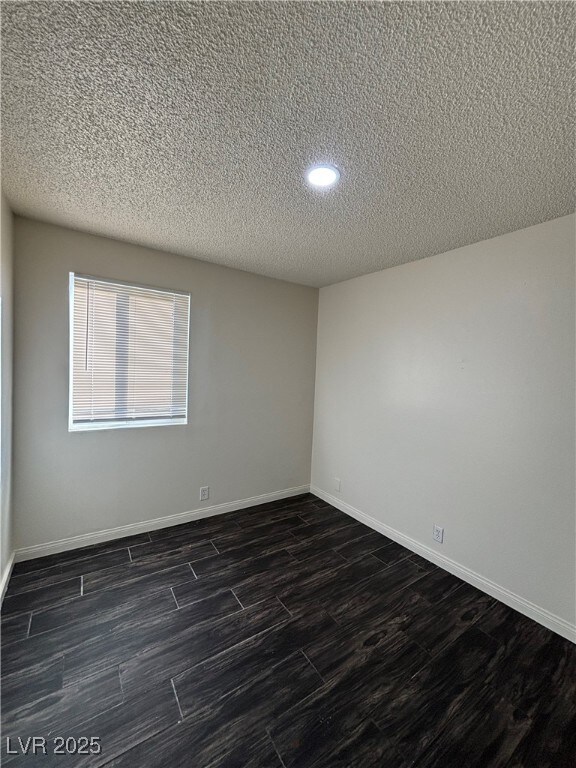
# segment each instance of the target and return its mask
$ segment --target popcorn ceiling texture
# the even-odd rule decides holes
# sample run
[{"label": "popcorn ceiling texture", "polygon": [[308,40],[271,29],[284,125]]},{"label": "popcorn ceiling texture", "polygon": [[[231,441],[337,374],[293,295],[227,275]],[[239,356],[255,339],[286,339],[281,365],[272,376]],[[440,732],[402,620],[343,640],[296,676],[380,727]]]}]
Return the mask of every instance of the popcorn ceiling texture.
[{"label": "popcorn ceiling texture", "polygon": [[[573,124],[574,116],[574,4],[561,2],[372,3],[356,2],[79,2],[2,2],[3,186],[16,213],[294,282],[320,286],[442,252],[570,213],[574,206]],[[341,184],[330,192],[314,192],[302,182],[306,166],[316,161],[331,161],[342,170]]]}]

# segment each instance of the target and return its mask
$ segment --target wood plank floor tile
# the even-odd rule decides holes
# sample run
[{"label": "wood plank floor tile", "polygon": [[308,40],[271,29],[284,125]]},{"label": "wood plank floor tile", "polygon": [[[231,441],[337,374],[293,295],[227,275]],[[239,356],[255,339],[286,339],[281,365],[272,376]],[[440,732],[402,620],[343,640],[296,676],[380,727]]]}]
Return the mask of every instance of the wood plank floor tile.
[{"label": "wood plank floor tile", "polygon": [[70,627],[83,623],[90,624],[96,616],[99,624],[113,626],[120,624],[130,615],[139,610],[141,614],[150,617],[162,615],[176,609],[176,603],[170,591],[171,586],[193,580],[193,575],[189,568],[183,566],[150,575],[156,578],[145,577],[138,582],[135,590],[133,584],[96,592],[81,596],[62,604],[33,614],[30,626],[30,636],[53,630],[60,627]]},{"label": "wood plank floor tile", "polygon": [[289,710],[288,709],[269,732],[286,768],[290,768],[295,764],[304,764],[312,766],[317,762],[328,759],[334,744],[348,738],[371,713],[375,706],[389,699],[400,686],[405,685],[412,674],[427,661],[426,653],[398,634],[396,645],[388,645],[384,651],[375,650],[365,659],[355,657],[352,664],[343,668],[338,676]]},{"label": "wood plank floor tile", "polygon": [[454,593],[465,584],[462,580],[442,569],[437,569],[428,575],[425,579],[421,579],[413,588],[415,589],[432,604],[437,604]]},{"label": "wood plank floor tile", "polygon": [[155,647],[163,642],[168,642],[175,637],[179,637],[184,631],[185,619],[177,609],[169,613],[158,616],[145,616],[137,615],[132,618],[125,619],[123,623],[104,633],[97,632],[65,651],[65,684],[72,684],[92,673],[120,664],[124,661],[144,652],[150,646]]},{"label": "wood plank floor tile", "polygon": [[[131,638],[130,653],[116,643],[113,648],[107,649],[106,657],[122,657],[120,671],[123,688],[127,696],[132,696],[146,689],[153,681],[169,679],[191,667],[191,659],[198,662],[223,651],[286,620],[289,614],[277,600],[270,600],[218,620],[190,625],[187,621],[187,610],[195,611],[195,604],[179,611],[177,621],[173,622],[169,636],[151,641],[149,637],[140,638],[141,650],[136,659],[132,651],[135,639]],[[87,666],[85,657],[73,659],[76,669]]]},{"label": "wood plank floor tile", "polygon": [[[284,708],[305,698],[309,693],[320,688],[323,683],[322,679],[301,651],[295,651],[271,664],[262,660],[258,669],[251,674],[246,674],[240,684],[219,697],[214,697],[204,706],[199,707],[195,697],[195,689],[193,675],[180,675],[174,682],[184,719],[191,718],[197,723],[203,716],[209,721],[213,721],[215,712],[221,707],[229,714],[245,714],[245,709],[260,708],[260,716],[261,722],[271,723]],[[294,687],[289,683],[292,675],[294,679]],[[279,707],[278,712],[274,711],[274,707]],[[299,680],[304,684],[299,687]],[[219,718],[225,722],[227,718]]]},{"label": "wood plank floor tile", "polygon": [[329,608],[331,614],[341,624],[353,623],[358,621],[366,612],[370,613],[374,608],[384,610],[391,600],[398,592],[415,583],[425,577],[425,573],[418,566],[407,559],[403,559],[391,566],[379,569],[360,585],[353,586],[350,591],[344,591],[335,594]]},{"label": "wood plank floor tile", "polygon": [[2,714],[5,732],[38,735],[62,731],[61,736],[101,736],[103,754],[76,757],[4,755],[7,767],[48,766],[154,768],[361,768],[576,768],[576,646],[308,493],[246,509],[17,564],[5,598],[2,622]]},{"label": "wood plank floor tile", "polygon": [[228,549],[223,553],[210,556],[193,563],[194,570],[199,578],[234,566],[242,561],[251,559],[283,549],[294,541],[291,531],[284,531],[277,534],[268,535],[251,543]]},{"label": "wood plank floor tile", "polygon": [[62,648],[63,642],[61,637],[50,637],[53,633],[46,633],[45,635],[27,638],[2,647],[1,668],[3,682],[8,675],[23,675],[27,671],[42,667],[47,664],[62,656],[63,652]]},{"label": "wood plank floor tile", "polygon": [[243,607],[231,590],[226,590],[209,596],[188,606],[188,612],[191,623],[198,623],[213,619],[221,618],[243,610]]},{"label": "wood plank floor tile", "polygon": [[128,549],[122,549],[70,562],[58,567],[54,567],[45,571],[39,571],[21,575],[11,579],[9,595],[18,594],[38,589],[65,581],[77,576],[81,576],[100,571],[119,565],[130,563],[130,557]]},{"label": "wood plank floor tile", "polygon": [[31,618],[31,612],[16,615],[11,617],[3,618],[0,624],[0,642],[3,649],[11,643],[26,638],[30,624]]},{"label": "wood plank floor tile", "polygon": [[385,565],[392,565],[408,557],[412,554],[411,551],[393,541],[387,540],[385,545],[380,549],[373,551],[373,556],[381,560]]},{"label": "wood plank floor tile", "polygon": [[531,619],[506,605],[498,601],[495,601],[486,612],[479,623],[479,628],[494,639],[498,644],[503,645],[513,642],[518,636],[531,635],[538,627],[543,628]]},{"label": "wood plank floor tile", "polygon": [[160,553],[146,556],[127,564],[88,574],[83,577],[83,589],[85,594],[99,590],[128,584],[144,576],[162,571],[172,566],[191,564],[193,565],[200,560],[214,555],[215,549],[209,541],[202,543],[181,547],[166,553]]},{"label": "wood plank floor tile", "polygon": [[[491,597],[472,588],[469,592],[467,589],[457,590],[453,595],[453,599],[444,600],[434,606],[425,598],[423,599],[428,607],[417,614],[412,622],[405,624],[403,628],[408,636],[432,654],[436,654],[452,643],[471,626],[477,623],[483,614],[494,602]],[[419,581],[409,588],[421,595],[419,588]]]},{"label": "wood plank floor tile", "polygon": [[163,615],[177,610],[175,601],[170,591],[166,590],[163,594],[155,593],[151,598],[145,596],[128,604],[123,603],[79,621],[61,624],[48,631],[33,635],[20,642],[16,642],[3,649],[2,662],[2,675],[24,675],[29,670],[40,669],[76,649],[85,645],[98,648],[112,641],[107,637],[113,632],[121,637],[132,632],[137,633],[140,626],[159,620]]},{"label": "wood plank floor tile", "polygon": [[233,528],[237,527],[237,523],[228,515],[218,515],[212,517],[196,520],[181,524],[151,531],[149,533],[150,540],[154,541],[186,535],[191,535],[193,544],[195,536],[197,541],[205,541],[220,533],[226,532]]},{"label": "wood plank floor tile", "polygon": [[3,617],[7,617],[28,612],[42,609],[51,606],[80,595],[81,589],[81,580],[78,576],[77,578],[59,582],[56,584],[10,596],[5,597],[2,606]]},{"label": "wood plank floor tile", "polygon": [[345,563],[337,568],[337,573],[329,572],[321,577],[317,574],[307,579],[301,579],[298,584],[284,585],[278,590],[277,594],[289,611],[295,611],[313,606],[330,610],[341,603],[347,594],[356,591],[358,584],[382,570],[383,566],[378,560],[369,556],[361,560],[351,563]]},{"label": "wood plank floor tile", "polygon": [[327,519],[316,522],[310,522],[305,526],[293,529],[291,534],[299,541],[307,541],[309,537],[328,532],[332,532],[345,527],[352,528],[357,526],[357,522],[351,518],[341,514],[335,519]]},{"label": "wood plank floor tile", "polygon": [[63,655],[55,657],[43,664],[29,667],[12,674],[2,673],[2,718],[6,714],[32,703],[61,689],[63,682]]},{"label": "wood plank floor tile", "polygon": [[[269,555],[265,555],[249,560],[241,561],[215,573],[203,576],[195,581],[178,586],[174,588],[174,593],[179,605],[184,606],[206,598],[219,591],[226,590],[231,588],[235,591],[242,586],[248,586],[254,583],[259,584],[266,574],[269,579],[277,579],[281,575],[289,572],[296,561],[285,551],[280,550]],[[241,601],[244,606],[250,603]]]},{"label": "wood plank floor tile", "polygon": [[96,715],[122,703],[123,697],[117,668],[111,668],[85,679],[70,687],[61,688],[18,707],[9,709],[3,704],[2,723],[3,738],[10,737],[15,741],[19,737],[23,739],[36,735],[45,736],[56,730],[67,729],[86,719]]},{"label": "wood plank floor tile", "polygon": [[394,695],[380,701],[372,710],[372,718],[384,736],[394,739],[399,752],[411,762],[427,749],[435,738],[448,727],[455,713],[455,703],[460,702],[464,707],[466,695],[474,684],[479,683],[484,687],[484,680],[492,666],[496,666],[499,656],[499,650],[496,642],[472,626],[448,648],[422,667],[420,671],[396,689]]},{"label": "wood plank floor tile", "polygon": [[531,720],[521,711],[512,707],[508,701],[488,687],[479,685],[455,697],[452,706],[458,714],[457,718],[447,718],[445,724],[429,744],[410,764],[416,768],[428,768],[435,765],[445,768],[460,768],[464,765],[470,768],[499,768],[506,766],[519,743],[532,726]]},{"label": "wood plank floor tile", "polygon": [[425,571],[432,572],[438,569],[438,566],[422,557],[412,552],[409,556],[410,560],[415,563]]},{"label": "wood plank floor tile", "polygon": [[[239,528],[235,531],[217,536],[212,539],[214,545],[219,553],[225,553],[231,550],[248,545],[255,544],[261,541],[265,542],[268,538],[279,535],[283,533],[287,533],[292,529],[307,525],[300,517],[293,515],[272,523],[266,523],[246,529]],[[287,534],[286,539],[287,544],[294,544],[295,540]]]},{"label": "wood plank floor tile", "polygon": [[515,622],[515,612],[493,601],[491,609],[485,613],[477,623],[478,627],[488,631],[498,644],[501,651],[500,663],[492,668],[488,681],[494,687],[514,705],[532,717],[549,714],[559,702],[571,702],[571,714],[576,714],[576,645],[556,635],[530,619],[523,617],[521,633],[512,631],[511,622]]},{"label": "wood plank floor tile", "polygon": [[62,565],[53,565],[43,569],[34,570],[17,575],[12,574],[6,590],[6,596],[41,587],[50,585],[67,579],[62,574]]},{"label": "wood plank floor tile", "polygon": [[321,685],[321,680],[303,655],[297,652],[271,669],[265,669],[256,677],[220,700],[211,708],[189,719],[185,716],[183,722],[167,731],[144,742],[112,763],[115,768],[132,768],[136,765],[157,768],[167,765],[174,766],[186,765],[193,754],[195,768],[205,768],[224,759],[231,749],[264,734],[263,728],[269,727],[285,710]]},{"label": "wood plank floor tile", "polygon": [[340,550],[343,545],[351,544],[365,536],[365,527],[359,524],[356,526],[352,525],[333,531],[324,532],[315,536],[309,537],[302,541],[287,547],[287,551],[300,561],[315,556],[329,549],[336,549],[344,557],[343,553]]},{"label": "wood plank floor tile", "polygon": [[252,739],[244,739],[224,756],[210,763],[206,768],[283,768],[281,761],[270,738],[267,735],[262,738]]},{"label": "wood plank floor tile", "polygon": [[[225,526],[221,523],[217,527],[213,525],[205,532],[200,533],[195,529],[186,529],[180,533],[165,537],[156,538],[151,542],[129,548],[133,560],[137,560],[145,556],[169,552],[180,547],[212,541],[216,548],[216,552],[224,552],[230,549],[251,544],[270,536],[279,534],[283,531],[304,524],[302,520],[296,516],[292,515],[275,523],[258,525],[248,530],[243,529],[236,525],[229,524]],[[286,537],[288,542],[293,543],[290,537]]]},{"label": "wood plank floor tile", "polygon": [[311,616],[289,619],[223,652],[213,656],[174,677],[174,683],[183,708],[191,716],[207,707],[211,707],[223,696],[240,687],[246,680],[257,677],[263,667],[270,668],[292,655],[313,640],[332,633],[338,627],[325,612],[317,612]]},{"label": "wood plank floor tile", "polygon": [[[185,532],[180,534],[165,538],[156,539],[150,542],[131,547],[129,551],[131,560],[135,562],[151,556],[161,556],[165,553],[173,552],[176,550],[180,551],[191,548],[195,546],[200,546],[200,551],[205,551],[210,552],[210,538],[205,535],[193,534]],[[211,555],[217,550],[212,549]]]},{"label": "wood plank floor tile", "polygon": [[[314,524],[324,522],[329,522],[338,523],[344,521],[351,521],[352,519],[346,514],[332,506],[328,505],[322,508],[313,507],[308,510],[303,511],[299,514],[307,523]],[[335,530],[339,525],[334,525]]]},{"label": "wood plank floor tile", "polygon": [[246,519],[250,519],[253,517],[262,518],[269,512],[277,510],[282,510],[305,506],[312,508],[316,507],[320,500],[310,493],[299,494],[299,495],[260,504],[234,512],[234,518],[235,522],[240,522]]},{"label": "wood plank floor tile", "polygon": [[345,626],[339,626],[335,631],[310,638],[303,647],[308,657],[326,681],[330,680],[341,674],[347,667],[359,664],[362,658],[367,658],[377,649],[385,649],[391,642],[394,647],[406,637],[401,632],[404,625],[408,622],[415,611],[429,610],[429,607],[419,595],[403,589],[387,605],[375,604],[373,611],[365,610],[352,622]]},{"label": "wood plank floor tile", "polygon": [[150,536],[147,532],[79,548],[73,549],[55,554],[15,563],[13,570],[14,576],[46,569],[53,566],[62,566],[68,563],[106,553],[120,550],[150,541]]},{"label": "wood plank floor tile", "polygon": [[339,676],[348,668],[357,666],[370,657],[375,650],[384,651],[387,646],[395,647],[399,642],[405,642],[405,637],[397,627],[386,618],[381,621],[374,618],[372,622],[366,622],[354,629],[340,627],[329,636],[314,639],[310,638],[304,646],[304,650],[307,656],[326,682],[330,682]]},{"label": "wood plank floor tile", "polygon": [[236,524],[243,528],[249,528],[253,526],[257,526],[263,523],[271,523],[289,516],[298,515],[318,509],[316,502],[309,499],[296,499],[295,497],[291,500],[285,500],[281,503],[274,503],[259,505],[239,511],[234,514],[234,520]]},{"label": "wood plank floor tile", "polygon": [[539,711],[532,718],[532,725],[519,742],[510,759],[506,764],[506,768],[574,768],[576,751],[576,715],[573,702],[568,702],[557,697],[556,702],[545,711]]},{"label": "wood plank floor tile", "polygon": [[[331,747],[319,761],[314,762],[313,768],[382,768],[386,766],[393,766],[393,768],[407,768],[407,763],[398,755],[392,741],[384,738],[373,722],[369,721],[361,721],[357,728],[351,730],[340,740],[336,739],[330,742]],[[309,768],[311,764],[309,755],[303,754],[292,764],[291,768]]]},{"label": "wood plank floor tile", "polygon": [[380,550],[393,542],[390,539],[374,531],[367,529],[362,537],[349,542],[341,546],[336,546],[336,551],[349,561],[353,561]]},{"label": "wood plank floor tile", "polygon": [[264,573],[242,584],[238,584],[234,589],[236,594],[243,605],[248,606],[268,598],[297,589],[298,585],[310,584],[331,578],[337,578],[336,572],[339,568],[348,565],[346,561],[331,549],[316,558],[300,562],[293,558],[290,567],[284,570],[276,569]]},{"label": "wood plank floor tile", "polygon": [[[244,535],[248,534],[250,530],[266,525],[271,526],[288,518],[298,517],[301,525],[306,523],[301,514],[316,508],[312,505],[293,504],[288,506],[278,508],[264,512],[255,512],[253,508],[237,513],[236,522],[241,531],[244,531]],[[226,535],[225,531],[220,535]]]},{"label": "wood plank floor tile", "polygon": [[130,561],[130,557],[127,548],[117,550],[98,554],[62,564],[62,575],[70,577],[87,574],[103,570],[116,565],[121,565]]},{"label": "wood plank floor tile", "polygon": [[[178,722],[180,715],[173,689],[169,682],[148,691],[145,697],[137,698],[110,708],[106,711],[65,730],[62,735],[78,739],[80,736],[95,735],[99,737],[101,746],[101,754],[65,756],[65,758],[50,751],[46,755],[42,755],[39,765],[51,768],[60,768],[63,764],[75,768],[99,768],[110,763],[118,755],[129,750],[137,744],[167,729]],[[9,761],[10,768],[28,768],[31,764],[29,756],[21,756]],[[144,768],[144,762],[137,768]]]}]

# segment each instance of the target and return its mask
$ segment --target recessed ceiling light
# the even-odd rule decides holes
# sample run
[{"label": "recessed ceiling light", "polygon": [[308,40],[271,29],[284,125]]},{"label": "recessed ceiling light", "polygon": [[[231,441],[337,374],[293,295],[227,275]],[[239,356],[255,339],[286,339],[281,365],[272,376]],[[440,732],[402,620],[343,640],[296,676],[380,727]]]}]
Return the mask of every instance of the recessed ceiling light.
[{"label": "recessed ceiling light", "polygon": [[322,188],[330,187],[337,183],[340,177],[340,172],[336,167],[326,164],[322,164],[313,166],[308,170],[306,176],[309,184],[315,187]]}]

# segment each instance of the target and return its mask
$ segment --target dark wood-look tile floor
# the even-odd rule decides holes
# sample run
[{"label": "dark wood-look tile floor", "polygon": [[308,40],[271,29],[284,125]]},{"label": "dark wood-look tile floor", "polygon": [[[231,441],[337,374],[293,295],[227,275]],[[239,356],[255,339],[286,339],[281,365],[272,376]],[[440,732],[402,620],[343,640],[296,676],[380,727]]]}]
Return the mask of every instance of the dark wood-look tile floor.
[{"label": "dark wood-look tile floor", "polygon": [[[4,764],[11,766],[116,766],[123,768],[387,768],[574,768],[576,764],[576,646],[308,494],[294,498],[15,565],[2,609],[2,745]],[[101,754],[55,755],[53,739],[67,737],[71,748],[83,745],[81,737],[100,739]],[[47,754],[22,754],[22,744],[31,736],[46,738]]]}]

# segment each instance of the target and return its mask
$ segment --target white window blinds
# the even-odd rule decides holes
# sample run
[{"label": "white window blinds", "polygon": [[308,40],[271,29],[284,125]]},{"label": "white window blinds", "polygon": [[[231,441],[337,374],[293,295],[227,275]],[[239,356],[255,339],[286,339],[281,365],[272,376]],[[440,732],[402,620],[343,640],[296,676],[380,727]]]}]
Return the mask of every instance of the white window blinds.
[{"label": "white window blinds", "polygon": [[123,427],[187,423],[188,359],[190,294],[124,284],[70,273],[70,406],[69,427],[70,431]]}]

